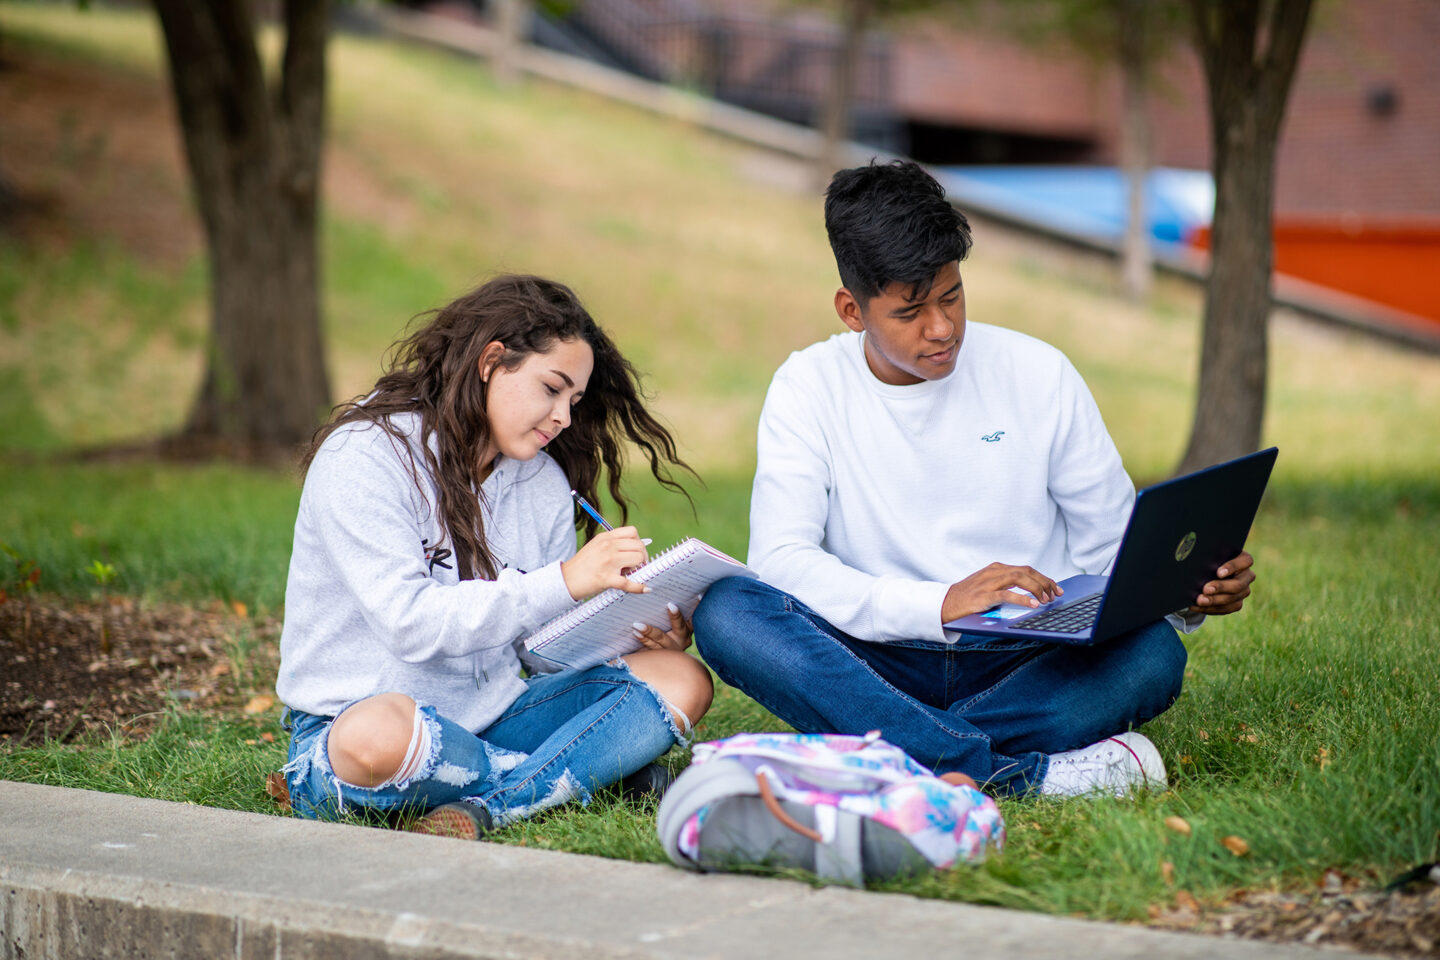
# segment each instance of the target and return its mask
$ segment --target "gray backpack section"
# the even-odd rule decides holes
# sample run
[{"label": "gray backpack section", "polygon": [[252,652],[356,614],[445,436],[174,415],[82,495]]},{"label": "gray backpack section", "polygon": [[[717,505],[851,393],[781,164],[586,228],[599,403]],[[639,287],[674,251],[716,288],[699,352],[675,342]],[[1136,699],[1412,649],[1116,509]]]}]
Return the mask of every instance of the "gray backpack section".
[{"label": "gray backpack section", "polygon": [[[664,795],[658,810],[657,831],[668,857],[679,866],[701,871],[733,870],[739,868],[798,868],[811,871],[823,879],[861,887],[865,879],[882,879],[906,873],[927,871],[934,868],[904,835],[864,817],[838,810],[836,837],[832,843],[818,843],[786,826],[767,809],[754,774],[735,758],[719,758],[686,769]],[[684,823],[693,815],[706,806],[712,807],[702,826],[698,862],[691,860],[680,851],[679,836]],[[781,808],[803,826],[818,830],[814,806],[780,799]]]}]

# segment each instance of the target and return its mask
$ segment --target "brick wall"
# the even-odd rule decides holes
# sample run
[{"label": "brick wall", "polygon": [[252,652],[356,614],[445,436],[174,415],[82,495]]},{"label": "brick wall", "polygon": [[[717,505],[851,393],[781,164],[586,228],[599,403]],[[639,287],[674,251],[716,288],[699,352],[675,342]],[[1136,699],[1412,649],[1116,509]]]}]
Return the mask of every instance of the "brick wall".
[{"label": "brick wall", "polygon": [[[1339,0],[1318,3],[1290,97],[1277,166],[1276,217],[1433,221],[1440,216],[1440,3],[1435,0]],[[913,26],[897,30],[893,47],[896,107],[903,116],[957,126],[1091,139],[1094,162],[1114,162],[1118,140],[1119,83],[1115,71],[1059,49],[1039,50],[981,28]],[[1203,76],[1195,53],[1183,44],[1171,53],[1154,84],[1151,102],[1157,164],[1206,169],[1210,167],[1210,134]],[[1387,89],[1393,97],[1388,113],[1384,103]]]}]

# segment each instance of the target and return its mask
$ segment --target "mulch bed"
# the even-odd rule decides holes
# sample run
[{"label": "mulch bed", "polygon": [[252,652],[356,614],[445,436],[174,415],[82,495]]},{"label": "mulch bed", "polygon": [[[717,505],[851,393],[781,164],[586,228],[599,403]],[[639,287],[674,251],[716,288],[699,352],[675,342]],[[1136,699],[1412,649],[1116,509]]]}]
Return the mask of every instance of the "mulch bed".
[{"label": "mulch bed", "polygon": [[243,616],[243,611],[216,603],[204,609],[172,604],[144,604],[125,597],[103,602],[56,601],[50,598],[11,596],[0,605],[0,745],[15,745],[44,739],[68,741],[98,732],[117,731],[136,738],[145,736],[168,704],[179,702],[195,708],[218,711],[239,707],[254,690],[243,690],[230,655],[237,636],[252,636],[245,673],[273,678],[278,623]]},{"label": "mulch bed", "polygon": [[1314,892],[1302,893],[1239,891],[1218,909],[1203,909],[1189,895],[1177,894],[1174,908],[1153,908],[1150,926],[1204,933],[1230,938],[1348,948],[1365,953],[1418,958],[1440,958],[1440,864],[1419,866],[1399,888],[1386,891],[1364,889],[1357,881],[1333,871],[1327,872]]},{"label": "mulch bed", "polygon": [[[169,703],[218,714],[240,712],[251,695],[265,695],[277,662],[279,623],[258,619],[218,602],[202,609],[174,604],[142,604],[126,598],[103,603],[31,598],[28,610],[22,599],[12,596],[0,606],[0,750],[41,739],[73,740],[92,733],[114,731],[137,740],[147,735]],[[1221,905],[1201,905],[1185,891],[1176,892],[1173,904],[1153,907],[1149,926],[1232,938],[1329,946],[1405,958],[1440,958],[1440,870],[1423,871],[1401,889],[1385,892],[1366,888],[1358,881],[1330,871],[1311,892],[1239,891]],[[230,654],[236,638],[247,631],[253,639],[242,662],[232,662]],[[105,633],[110,637],[110,652],[101,651]],[[247,678],[234,676],[238,665]]]}]

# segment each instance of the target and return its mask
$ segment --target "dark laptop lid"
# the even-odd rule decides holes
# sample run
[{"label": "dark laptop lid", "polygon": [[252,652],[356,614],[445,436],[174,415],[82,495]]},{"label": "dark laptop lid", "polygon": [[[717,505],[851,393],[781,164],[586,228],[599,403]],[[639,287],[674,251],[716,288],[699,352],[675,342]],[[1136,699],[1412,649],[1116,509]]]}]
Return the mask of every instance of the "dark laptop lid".
[{"label": "dark laptop lid", "polygon": [[1273,447],[1145,488],[1137,496],[1093,631],[1096,637],[1109,637],[1189,607],[1221,564],[1241,554],[1279,450]]}]

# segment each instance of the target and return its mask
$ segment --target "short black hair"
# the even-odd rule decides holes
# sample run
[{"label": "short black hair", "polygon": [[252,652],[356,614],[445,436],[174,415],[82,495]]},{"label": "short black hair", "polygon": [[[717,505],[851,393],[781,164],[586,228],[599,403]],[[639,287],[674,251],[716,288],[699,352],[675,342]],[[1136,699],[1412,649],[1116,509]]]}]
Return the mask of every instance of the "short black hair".
[{"label": "short black hair", "polygon": [[917,163],[903,159],[882,163],[872,160],[870,165],[837,171],[826,190],[825,219],[827,232],[843,286],[863,305],[892,283],[910,286],[913,298],[927,296],[935,274],[947,264],[965,259],[972,244],[967,218],[948,201],[943,187]]}]

